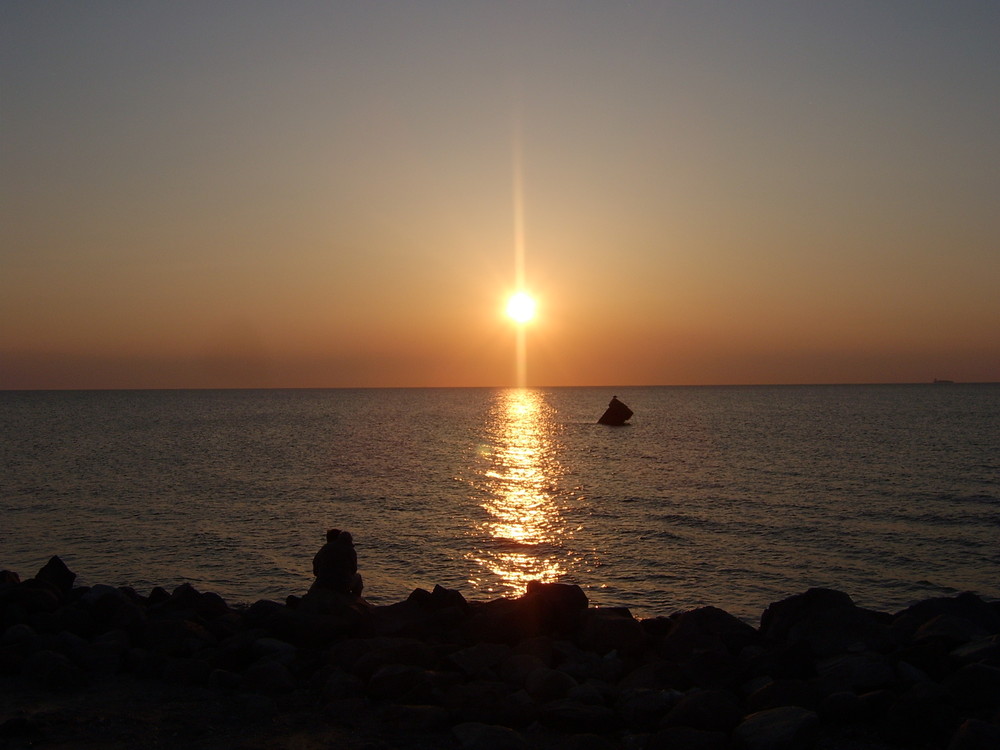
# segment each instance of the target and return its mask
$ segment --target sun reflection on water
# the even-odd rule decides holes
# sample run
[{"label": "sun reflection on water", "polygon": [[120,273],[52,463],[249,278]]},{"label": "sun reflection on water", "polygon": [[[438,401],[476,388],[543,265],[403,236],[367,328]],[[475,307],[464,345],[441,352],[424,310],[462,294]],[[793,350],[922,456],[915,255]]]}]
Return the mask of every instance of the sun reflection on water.
[{"label": "sun reflection on water", "polygon": [[541,392],[522,388],[499,391],[487,416],[485,443],[479,448],[474,482],[475,498],[485,512],[485,520],[475,525],[483,543],[470,556],[482,571],[482,576],[469,582],[490,592],[501,589],[504,594],[522,594],[531,580],[555,581],[565,573],[560,561],[562,547],[561,542],[567,531],[558,507],[558,479],[564,472],[557,458],[553,434],[555,428],[552,413]]}]

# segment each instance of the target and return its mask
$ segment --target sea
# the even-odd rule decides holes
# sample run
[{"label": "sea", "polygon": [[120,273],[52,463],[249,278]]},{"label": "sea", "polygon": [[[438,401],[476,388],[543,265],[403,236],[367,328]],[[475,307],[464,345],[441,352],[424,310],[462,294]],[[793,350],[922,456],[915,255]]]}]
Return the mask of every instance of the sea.
[{"label": "sea", "polygon": [[[402,601],[416,588],[457,588],[469,601],[520,595],[532,579],[579,584],[594,606],[626,607],[643,619],[712,604],[756,625],[767,604],[814,587],[839,588],[863,606],[891,613],[922,599],[971,591],[990,601],[1000,599],[1000,384],[952,384],[700,387],[77,391],[0,391],[0,567],[31,578],[51,555],[59,555],[77,575],[77,585],[131,586],[141,593],[187,583],[237,604],[304,594],[312,581],[311,561],[330,527],[353,533],[367,600],[376,606]],[[629,424],[617,428],[596,424],[613,395],[635,411]]]}]

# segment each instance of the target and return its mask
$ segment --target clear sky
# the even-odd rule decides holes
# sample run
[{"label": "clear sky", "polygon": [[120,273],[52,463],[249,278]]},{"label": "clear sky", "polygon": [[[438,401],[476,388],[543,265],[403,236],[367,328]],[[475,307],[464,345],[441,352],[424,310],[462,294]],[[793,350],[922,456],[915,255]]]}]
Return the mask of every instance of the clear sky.
[{"label": "clear sky", "polygon": [[793,2],[57,2],[8,0],[0,9],[0,388],[467,386],[513,384],[518,329],[503,310],[517,283],[516,250],[522,246],[524,283],[537,299],[537,318],[524,329],[529,384],[600,385],[966,381],[1000,381],[1000,4],[992,0]]}]

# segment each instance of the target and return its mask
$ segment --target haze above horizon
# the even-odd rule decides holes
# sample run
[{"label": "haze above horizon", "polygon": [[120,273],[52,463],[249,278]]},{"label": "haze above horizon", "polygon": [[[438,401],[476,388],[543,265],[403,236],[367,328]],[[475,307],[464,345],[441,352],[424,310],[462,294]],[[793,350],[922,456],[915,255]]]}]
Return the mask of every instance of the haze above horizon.
[{"label": "haze above horizon", "polygon": [[[523,337],[528,385],[673,385],[920,382],[997,382],[1000,370],[1000,5],[982,2],[914,3],[489,3],[6,3],[0,6],[0,389],[499,386],[518,382],[518,337]],[[538,303],[529,327],[506,316],[507,300],[524,287]]]}]

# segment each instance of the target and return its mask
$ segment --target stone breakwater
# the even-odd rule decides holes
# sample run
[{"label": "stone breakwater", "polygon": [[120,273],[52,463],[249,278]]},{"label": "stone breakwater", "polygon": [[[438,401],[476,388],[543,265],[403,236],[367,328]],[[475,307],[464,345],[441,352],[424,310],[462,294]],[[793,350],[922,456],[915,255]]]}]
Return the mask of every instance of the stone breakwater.
[{"label": "stone breakwater", "polygon": [[[805,748],[933,748],[972,750],[1000,748],[1000,605],[969,594],[923,601],[893,615],[857,607],[845,592],[816,588],[767,606],[757,629],[717,608],[707,607],[639,620],[624,608],[593,608],[577,585],[535,583],[521,598],[476,602],[451,589],[416,590],[404,601],[384,607],[314,588],[303,596],[234,607],[215,594],[183,585],[170,592],[157,588],[147,595],[112,586],[74,587],[75,575],[55,556],[31,580],[9,571],[0,572],[0,673],[6,683],[54,696],[86,691],[101,681],[129,679],[181,686],[202,695],[247,696],[260,711],[309,710],[327,724],[382,739],[363,746],[497,750],[537,748],[659,750],[774,750]],[[0,716],[0,744],[41,730],[24,710]]]}]

